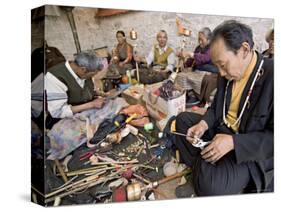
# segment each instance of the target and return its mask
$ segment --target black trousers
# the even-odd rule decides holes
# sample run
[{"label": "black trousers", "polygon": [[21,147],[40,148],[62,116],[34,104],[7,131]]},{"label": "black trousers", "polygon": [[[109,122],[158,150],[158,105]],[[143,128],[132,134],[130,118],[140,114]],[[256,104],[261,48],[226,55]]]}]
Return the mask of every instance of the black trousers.
[{"label": "black trousers", "polygon": [[[177,148],[180,152],[181,159],[187,166],[192,167],[193,171],[193,184],[195,192],[197,196],[225,195],[230,194],[238,194],[242,192],[249,184],[251,180],[250,172],[247,164],[237,164],[235,158],[234,151],[232,151],[227,154],[214,164],[209,163],[202,159],[200,154],[201,150],[193,146],[187,141],[185,137],[177,136],[175,144]],[[185,112],[178,115],[176,119],[176,128],[177,132],[186,134],[188,128],[189,128],[196,124],[200,121],[202,116],[197,114]],[[203,140],[207,141],[211,140],[218,131],[212,129],[207,131],[206,131],[202,138]],[[222,132],[223,130],[219,133],[225,133],[229,134],[229,131]]]}]

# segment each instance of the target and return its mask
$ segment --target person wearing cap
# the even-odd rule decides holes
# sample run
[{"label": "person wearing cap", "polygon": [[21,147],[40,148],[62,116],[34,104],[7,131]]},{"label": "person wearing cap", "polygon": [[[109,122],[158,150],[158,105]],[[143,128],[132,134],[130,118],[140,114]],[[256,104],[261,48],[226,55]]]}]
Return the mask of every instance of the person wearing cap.
[{"label": "person wearing cap", "polygon": [[104,104],[104,98],[96,98],[95,93],[94,86],[92,78],[97,72],[103,68],[103,66],[100,59],[94,55],[91,55],[87,53],[78,53],[73,61],[68,60],[53,67],[47,70],[45,77],[45,85],[47,96],[47,108],[52,118],[59,118],[57,119],[73,117],[74,114],[90,109],[97,108],[101,108]]}]

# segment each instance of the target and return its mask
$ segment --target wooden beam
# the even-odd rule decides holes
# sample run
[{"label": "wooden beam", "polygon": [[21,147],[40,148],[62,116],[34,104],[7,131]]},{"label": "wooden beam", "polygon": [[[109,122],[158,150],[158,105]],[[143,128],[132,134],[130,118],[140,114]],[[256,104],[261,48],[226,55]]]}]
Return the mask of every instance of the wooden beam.
[{"label": "wooden beam", "polygon": [[97,10],[96,17],[106,17],[115,15],[120,14],[128,13],[129,11],[130,10],[118,9],[104,9],[100,8]]}]

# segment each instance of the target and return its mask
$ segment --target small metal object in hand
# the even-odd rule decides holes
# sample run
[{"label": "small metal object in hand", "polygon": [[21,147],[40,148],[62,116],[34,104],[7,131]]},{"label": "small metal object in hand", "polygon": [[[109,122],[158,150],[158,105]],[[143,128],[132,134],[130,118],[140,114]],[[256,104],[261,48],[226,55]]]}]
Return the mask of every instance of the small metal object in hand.
[{"label": "small metal object in hand", "polygon": [[203,148],[211,143],[211,141],[204,141],[201,139],[196,137],[192,139],[195,141],[191,143],[193,144],[192,145],[195,147],[202,149],[205,149]]}]

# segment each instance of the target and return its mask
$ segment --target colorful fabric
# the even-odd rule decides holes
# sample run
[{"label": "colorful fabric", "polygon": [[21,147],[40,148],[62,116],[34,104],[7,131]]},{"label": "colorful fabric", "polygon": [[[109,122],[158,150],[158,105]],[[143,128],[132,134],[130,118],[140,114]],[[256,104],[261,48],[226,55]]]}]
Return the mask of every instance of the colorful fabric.
[{"label": "colorful fabric", "polygon": [[81,112],[76,114],[71,118],[65,118],[56,123],[51,130],[46,134],[50,137],[51,147],[48,152],[49,156],[46,159],[52,160],[57,159],[61,159],[70,153],[93,137],[94,130],[91,135],[90,130],[97,129],[100,123],[107,119],[113,118],[120,110],[128,105],[123,98],[116,98],[115,100],[111,100],[101,109],[93,109]]}]

